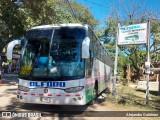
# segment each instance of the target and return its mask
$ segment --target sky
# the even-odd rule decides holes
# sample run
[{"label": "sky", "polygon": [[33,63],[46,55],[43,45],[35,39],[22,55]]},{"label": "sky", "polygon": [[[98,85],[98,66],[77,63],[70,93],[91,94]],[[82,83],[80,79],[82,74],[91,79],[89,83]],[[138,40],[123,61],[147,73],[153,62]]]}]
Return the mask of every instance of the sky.
[{"label": "sky", "polygon": [[[95,18],[99,20],[101,25],[103,25],[106,23],[104,22],[106,18],[108,18],[110,14],[112,9],[111,8],[115,7],[118,11],[121,16],[125,18],[125,14],[123,13],[125,13],[123,5],[127,7],[128,11],[129,10],[129,6],[128,8],[127,6],[131,5],[129,4],[135,4],[133,3],[140,5],[141,8],[148,9],[149,11],[153,11],[154,14],[154,10],[155,11],[160,13],[160,0],[76,0],[77,2],[82,4],[89,8],[90,8],[91,12],[94,16]],[[143,12],[142,10],[141,12]],[[119,2],[120,1],[122,2]],[[159,16],[160,18],[160,15]]]}]

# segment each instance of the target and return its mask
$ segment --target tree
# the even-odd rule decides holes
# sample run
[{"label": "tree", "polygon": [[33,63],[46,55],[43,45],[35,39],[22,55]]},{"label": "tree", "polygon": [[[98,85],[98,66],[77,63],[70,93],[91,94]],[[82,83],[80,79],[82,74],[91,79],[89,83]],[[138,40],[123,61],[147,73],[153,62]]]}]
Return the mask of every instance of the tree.
[{"label": "tree", "polygon": [[[106,21],[107,27],[106,27],[104,35],[109,37],[113,39],[110,40],[112,44],[111,45],[107,43],[106,47],[107,46],[110,47],[113,52],[114,52],[115,48],[114,50],[113,44],[115,44],[115,41],[118,22],[120,22],[122,26],[125,25],[136,24],[146,22],[150,17],[150,19],[154,19],[154,22],[151,21],[151,38],[154,38],[155,35],[160,32],[157,30],[160,30],[159,23],[158,19],[155,20],[156,16],[157,15],[152,13],[154,12],[146,8],[144,8],[143,3],[144,2],[143,0],[140,4],[139,1],[129,1],[129,3],[125,3],[127,2],[123,0],[119,0],[119,4],[122,6],[124,15],[118,12],[121,10],[118,10],[115,8],[114,7],[110,16]],[[142,72],[139,71],[143,71],[143,67],[147,57],[147,46],[145,45],[133,45],[131,46],[120,46],[120,51],[121,49],[122,54],[126,55],[130,61],[131,66],[132,64],[132,69],[135,70],[138,75]],[[152,58],[151,62],[153,59],[154,61],[154,56],[153,54],[154,52],[159,50],[159,48],[156,43],[157,40],[156,39],[160,39],[158,38],[157,38],[155,39],[154,39],[152,45],[151,43],[150,48]],[[122,64],[126,64],[126,62],[122,63]],[[152,48],[153,48],[154,46],[154,50]],[[121,59],[120,57],[119,59]]]},{"label": "tree", "polygon": [[26,29],[28,29],[32,27],[32,26],[41,25],[49,24],[53,24],[68,23],[73,22],[75,21],[71,14],[63,9],[57,5],[58,3],[53,0],[33,0],[35,1],[30,0],[26,1],[27,0],[23,0],[24,7],[22,9],[21,7],[21,12],[27,16],[26,20],[27,24]]},{"label": "tree", "polygon": [[70,3],[75,14],[76,14],[76,19],[74,16],[72,12],[71,13],[71,9],[68,5],[66,0],[21,0],[21,4],[17,4],[15,1],[17,0],[6,0],[4,1],[0,1],[0,49],[2,52],[3,47],[9,42],[14,39],[20,38],[24,36],[26,31],[32,27],[34,26],[41,25],[51,24],[70,23],[74,23],[79,22],[87,24],[87,23],[94,27],[97,25],[98,21],[96,20],[95,19],[91,13],[88,8],[74,1],[70,1]]},{"label": "tree", "polygon": [[[69,0],[71,1],[67,0],[58,0],[57,3],[59,4],[60,8],[62,8],[71,13],[72,13],[73,18],[74,16],[75,22],[76,22],[84,24],[88,24],[93,28],[95,28],[98,24],[99,23],[98,20],[96,20],[92,14],[91,15],[90,9],[83,5],[76,2],[76,0]],[[68,1],[70,2],[67,2]]]},{"label": "tree", "polygon": [[12,38],[17,38],[18,36],[22,36],[24,32],[24,26],[21,20],[21,14],[19,14],[18,9],[18,8],[14,3],[12,0],[7,0],[5,1],[1,1],[0,4],[0,29],[1,27],[0,32],[0,50],[2,50],[4,45],[5,44],[12,40],[14,39]]}]

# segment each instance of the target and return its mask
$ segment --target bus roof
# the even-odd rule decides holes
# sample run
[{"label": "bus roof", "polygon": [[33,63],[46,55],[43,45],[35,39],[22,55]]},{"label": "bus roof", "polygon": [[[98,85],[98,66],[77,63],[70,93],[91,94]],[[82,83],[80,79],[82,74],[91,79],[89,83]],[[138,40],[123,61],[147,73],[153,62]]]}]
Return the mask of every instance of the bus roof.
[{"label": "bus roof", "polygon": [[68,23],[66,24],[59,24],[55,25],[57,24],[45,25],[37,26],[30,28],[33,29],[44,29],[51,28],[64,27],[85,27],[87,30],[88,26],[86,23],[85,25],[78,23]]}]

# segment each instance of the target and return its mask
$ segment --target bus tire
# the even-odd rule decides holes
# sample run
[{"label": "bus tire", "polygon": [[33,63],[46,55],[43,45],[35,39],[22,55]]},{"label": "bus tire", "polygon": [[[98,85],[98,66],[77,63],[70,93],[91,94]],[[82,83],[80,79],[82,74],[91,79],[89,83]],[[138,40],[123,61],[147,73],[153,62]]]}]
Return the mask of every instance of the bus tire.
[{"label": "bus tire", "polygon": [[98,96],[98,82],[96,80],[93,93],[94,95],[94,99],[96,100]]}]

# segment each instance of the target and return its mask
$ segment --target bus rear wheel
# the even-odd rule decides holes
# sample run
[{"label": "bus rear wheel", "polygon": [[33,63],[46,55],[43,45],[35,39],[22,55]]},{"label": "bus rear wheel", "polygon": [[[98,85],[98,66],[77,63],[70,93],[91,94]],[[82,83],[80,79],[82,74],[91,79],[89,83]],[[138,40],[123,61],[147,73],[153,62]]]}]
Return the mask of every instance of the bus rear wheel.
[{"label": "bus rear wheel", "polygon": [[96,100],[98,96],[98,84],[95,84],[93,93],[94,95],[94,99]]}]

